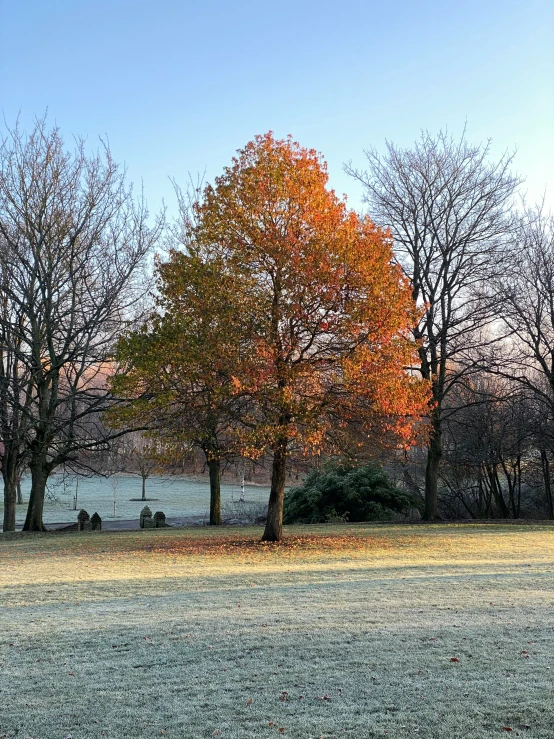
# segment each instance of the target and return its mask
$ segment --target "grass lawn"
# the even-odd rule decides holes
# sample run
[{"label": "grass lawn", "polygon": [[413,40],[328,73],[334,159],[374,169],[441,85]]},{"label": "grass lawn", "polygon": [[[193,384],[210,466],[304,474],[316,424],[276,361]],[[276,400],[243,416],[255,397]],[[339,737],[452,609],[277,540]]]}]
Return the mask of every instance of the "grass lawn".
[{"label": "grass lawn", "polygon": [[0,535],[0,737],[55,739],[99,737],[246,738],[427,738],[519,736],[535,739],[554,738],[554,527],[542,526],[462,525],[439,526],[353,526],[289,527],[283,545],[262,545],[259,529],[171,530],[71,535]]}]

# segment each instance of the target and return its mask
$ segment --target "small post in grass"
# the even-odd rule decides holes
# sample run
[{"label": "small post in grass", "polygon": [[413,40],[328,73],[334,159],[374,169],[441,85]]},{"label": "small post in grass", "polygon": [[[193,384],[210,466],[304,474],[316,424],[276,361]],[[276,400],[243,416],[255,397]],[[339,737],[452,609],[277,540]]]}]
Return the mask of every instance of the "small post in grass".
[{"label": "small post in grass", "polygon": [[115,519],[117,516],[117,490],[119,482],[114,472],[110,477],[110,482],[112,486],[113,494],[113,518]]}]

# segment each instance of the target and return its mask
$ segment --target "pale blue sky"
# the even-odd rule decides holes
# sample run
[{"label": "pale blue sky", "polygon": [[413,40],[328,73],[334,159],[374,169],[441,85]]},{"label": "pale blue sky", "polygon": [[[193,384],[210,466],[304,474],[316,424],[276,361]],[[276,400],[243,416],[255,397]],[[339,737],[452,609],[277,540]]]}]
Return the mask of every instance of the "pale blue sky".
[{"label": "pale blue sky", "polygon": [[494,154],[517,147],[516,169],[527,178],[528,197],[535,202],[548,184],[550,206],[554,205],[554,3],[550,0],[366,1],[286,0],[276,3],[251,0],[189,2],[185,0],[0,0],[0,107],[9,125],[20,112],[24,125],[48,108],[50,120],[59,124],[67,138],[78,133],[93,142],[99,134],[108,135],[115,158],[126,162],[131,180],[143,179],[147,197],[154,207],[165,197],[172,211],[174,202],[169,175],[184,183],[188,172],[206,171],[209,180],[219,173],[235,152],[256,134],[272,129],[280,136],[290,133],[303,145],[319,149],[328,161],[331,184],[357,208],[360,203],[360,188],[341,172],[344,160],[363,167],[363,148],[382,148],[386,138],[408,146],[424,127],[434,132],[443,126],[458,134],[467,120],[468,140],[479,141],[492,137]]}]

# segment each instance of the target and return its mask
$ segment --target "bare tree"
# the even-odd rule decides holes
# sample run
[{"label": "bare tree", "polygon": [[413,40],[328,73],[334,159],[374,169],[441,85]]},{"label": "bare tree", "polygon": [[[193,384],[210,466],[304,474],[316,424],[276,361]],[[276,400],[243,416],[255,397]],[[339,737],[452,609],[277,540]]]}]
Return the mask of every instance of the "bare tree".
[{"label": "bare tree", "polygon": [[531,430],[533,440],[534,462],[534,471],[542,501],[542,507],[549,519],[554,520],[554,495],[552,473],[554,462],[554,424],[553,405],[550,400],[545,402],[545,395],[548,396],[548,392],[543,396],[536,393],[532,395],[532,411],[529,415],[528,424]]},{"label": "bare tree", "polygon": [[522,510],[522,487],[525,463],[532,453],[533,439],[531,420],[533,413],[532,398],[512,380],[496,377],[490,373],[474,374],[469,382],[458,385],[451,395],[450,404],[458,404],[458,411],[444,420],[444,463],[440,472],[444,488],[439,498],[441,507],[456,500],[471,518],[519,518]]},{"label": "bare tree", "polygon": [[506,339],[503,352],[496,354],[493,369],[500,374],[512,373],[518,383],[534,396],[537,410],[535,422],[535,445],[540,452],[547,506],[550,518],[554,518],[554,508],[550,473],[551,457],[554,451],[554,216],[546,215],[540,209],[526,213],[509,254],[508,269],[499,284],[504,300],[502,320],[506,328]]},{"label": "bare tree", "polygon": [[124,326],[131,320],[144,294],[140,270],[163,225],[161,217],[149,228],[147,208],[142,198],[136,200],[105,144],[97,154],[87,154],[83,140],[76,140],[74,151],[67,152],[58,128],[49,129],[45,119],[40,119],[28,136],[17,126],[4,137],[0,146],[0,236],[2,248],[2,293],[3,309],[0,313],[0,334],[5,344],[2,372],[17,380],[3,385],[1,401],[7,409],[8,424],[2,429],[4,448],[10,439],[10,428],[17,430],[17,443],[23,445],[31,474],[31,492],[24,530],[41,530],[46,480],[57,466],[77,459],[79,450],[97,448],[108,441],[110,433],[101,423],[101,413],[114,402],[106,381],[111,371],[112,349]]},{"label": "bare tree", "polygon": [[501,267],[506,240],[515,225],[510,207],[520,179],[510,173],[513,155],[506,154],[497,162],[489,162],[489,144],[473,146],[466,142],[465,132],[457,142],[442,131],[435,138],[425,131],[412,149],[401,149],[388,142],[386,152],[383,156],[373,149],[366,151],[367,171],[358,170],[349,165],[344,170],[364,184],[366,201],[372,216],[380,225],[389,227],[394,238],[397,257],[411,283],[413,299],[422,309],[421,320],[414,330],[414,336],[419,345],[419,373],[432,384],[433,405],[430,412],[432,431],[427,453],[424,518],[431,520],[436,517],[439,471],[442,452],[442,431],[449,393],[459,380],[470,372],[473,364],[472,356],[482,343],[486,327],[494,320],[497,301],[488,281]]},{"label": "bare tree", "polygon": [[[519,382],[543,399],[550,407],[554,408],[554,216],[545,216],[540,212],[530,212],[522,222],[509,254],[508,268],[499,285],[504,299],[502,319],[507,329],[508,352],[496,358],[510,364],[510,370]],[[499,360],[496,365],[501,369]]]},{"label": "bare tree", "polygon": [[163,463],[164,456],[161,448],[159,442],[145,436],[145,434],[140,432],[133,432],[125,436],[120,453],[122,458],[123,468],[126,473],[135,474],[140,476],[142,481],[141,490],[141,500],[146,501],[146,481]]},{"label": "bare tree", "polygon": [[0,442],[0,460],[4,485],[4,506],[3,531],[15,531],[16,505],[21,498],[20,478],[22,468],[26,462],[27,452],[24,441],[28,420],[26,410],[29,406],[32,396],[27,392],[29,385],[29,371],[20,358],[22,342],[21,327],[24,323],[24,312],[20,305],[15,305],[8,299],[7,294],[10,278],[8,267],[8,248],[3,238],[0,242]]}]

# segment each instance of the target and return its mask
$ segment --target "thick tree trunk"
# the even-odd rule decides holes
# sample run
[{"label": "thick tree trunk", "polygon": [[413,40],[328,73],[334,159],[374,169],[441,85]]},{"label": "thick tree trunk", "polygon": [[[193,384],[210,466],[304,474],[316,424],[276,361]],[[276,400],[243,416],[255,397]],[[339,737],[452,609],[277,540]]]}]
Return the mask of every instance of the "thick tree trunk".
[{"label": "thick tree trunk", "polygon": [[440,463],[442,455],[442,435],[439,422],[435,422],[427,452],[427,461],[425,473],[425,498],[423,519],[427,521],[432,521],[436,519],[437,513],[438,489],[438,482]]},{"label": "thick tree trunk", "polygon": [[282,523],[286,467],[287,449],[286,442],[278,444],[274,450],[272,469],[271,486],[268,509],[267,519],[262,541],[268,541],[272,542],[281,541],[282,537]]},{"label": "thick tree trunk", "polygon": [[210,485],[210,525],[221,525],[221,462],[218,456],[217,458],[210,458],[208,462]]},{"label": "thick tree trunk", "polygon": [[3,532],[8,532],[15,531],[17,491],[17,482],[15,474],[10,475],[9,470],[3,475],[4,483],[4,504],[3,527]]},{"label": "thick tree trunk", "polygon": [[31,490],[26,519],[23,527],[23,531],[46,531],[43,522],[43,512],[45,496],[46,484],[48,477],[48,473],[44,466],[39,463],[30,467],[31,471]]}]

